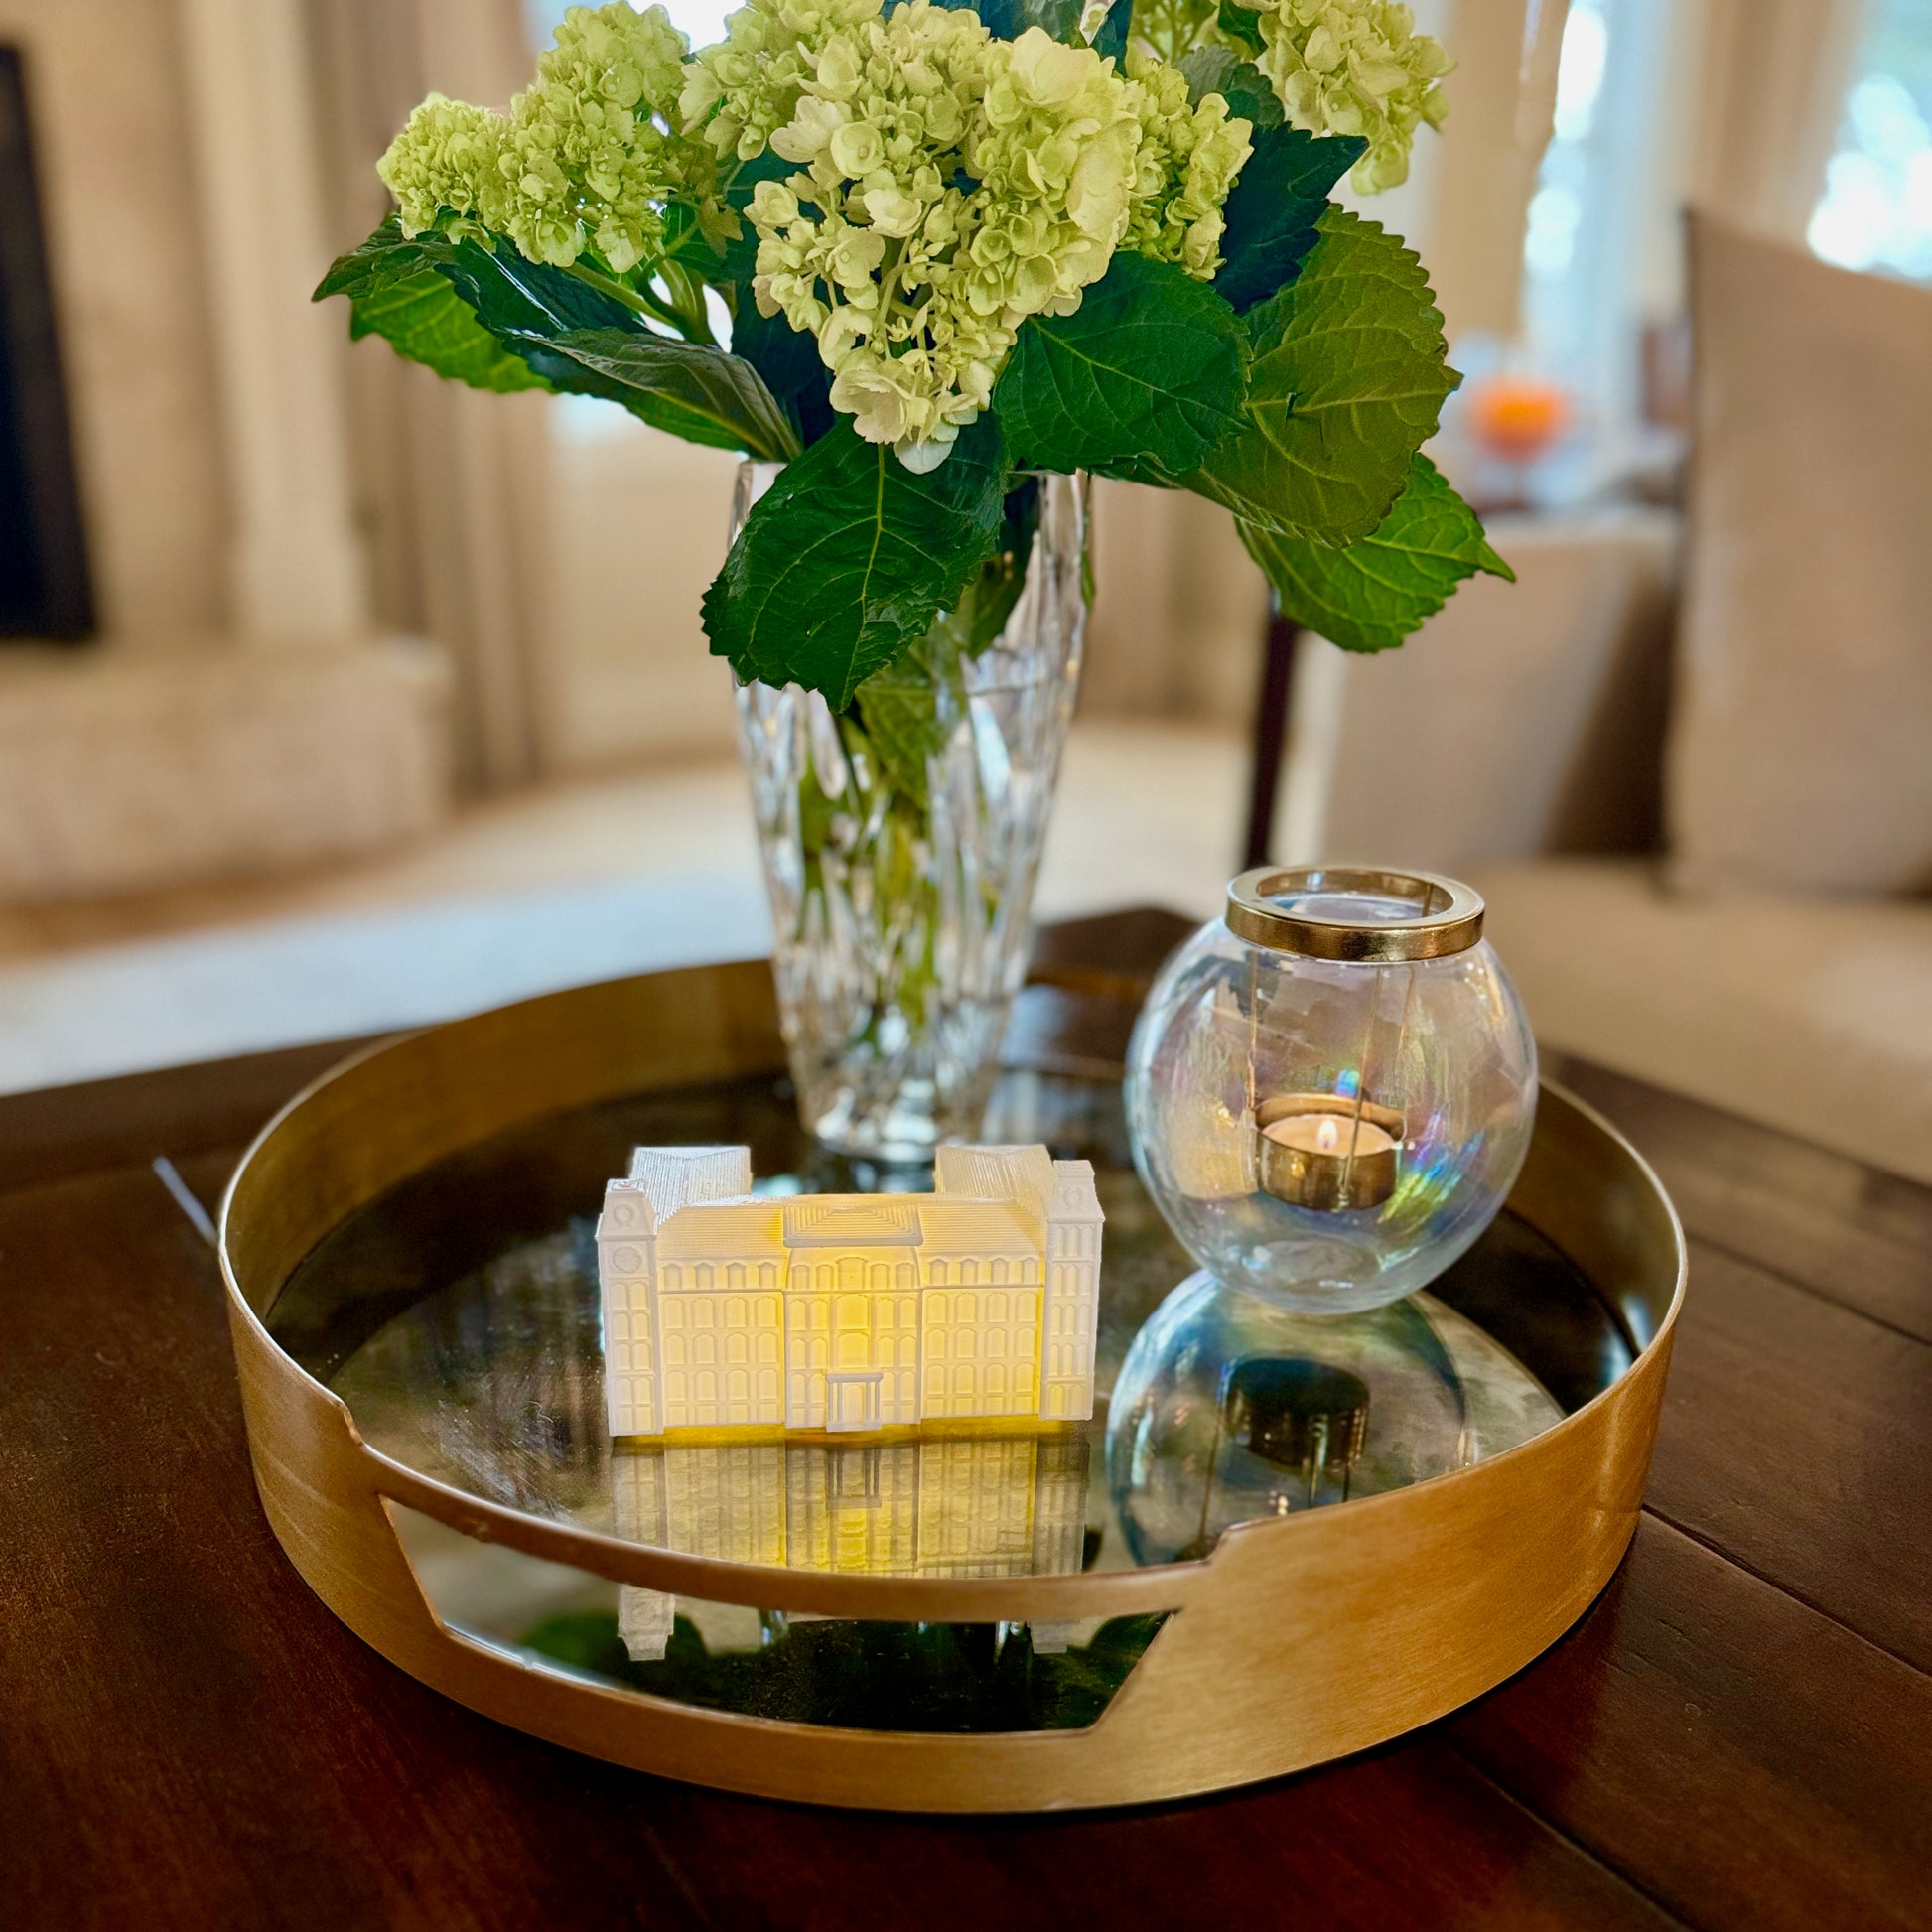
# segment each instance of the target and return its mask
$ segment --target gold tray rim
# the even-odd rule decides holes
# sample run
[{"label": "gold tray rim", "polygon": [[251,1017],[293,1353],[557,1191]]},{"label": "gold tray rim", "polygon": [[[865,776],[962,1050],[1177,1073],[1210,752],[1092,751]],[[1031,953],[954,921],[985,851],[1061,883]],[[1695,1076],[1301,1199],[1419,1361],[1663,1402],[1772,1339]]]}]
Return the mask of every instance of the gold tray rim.
[{"label": "gold tray rim", "polygon": [[[1682,1226],[1655,1173],[1594,1109],[1545,1082],[1536,1142],[1510,1204],[1544,1232],[1564,1218],[1559,1165],[1566,1154],[1616,1176],[1625,1211],[1552,1237],[1624,1311],[1643,1346],[1619,1380],[1529,1443],[1462,1471],[1331,1509],[1230,1530],[1206,1560],[1138,1570],[1018,1579],[892,1578],[790,1571],[657,1549],[525,1514],[423,1476],[365,1444],[345,1403],[287,1356],[270,1336],[243,1280],[270,1306],[312,1238],[409,1173],[515,1124],[602,1099],[784,1065],[766,965],[736,962],[573,988],[378,1042],[350,1055],[297,1093],[257,1135],[223,1194],[218,1245],[258,1489],[271,1524],[297,1568],[343,1620],[404,1668],[489,1714],[596,1754],[749,1791],[910,1809],[1020,1809],[1174,1795],[1268,1775],[1381,1740],[1457,1705],[1519,1668],[1571,1623],[1608,1579],[1633,1533],[1689,1264]],[[534,1670],[445,1627],[430,1610],[396,1537],[390,1504],[416,1509],[465,1534],[621,1582],[715,1600],[839,1616],[939,1621],[1061,1621],[1178,1609],[1098,1723],[1082,1731],[946,1735],[829,1730],[704,1711]],[[1353,1589],[1380,1641],[1422,1640],[1438,1621],[1412,1605],[1420,1551],[1449,1537],[1519,1580],[1507,1588],[1463,1576],[1446,1657],[1269,1738],[1230,1705],[1217,1743],[1202,1744],[1202,1695],[1255,1634],[1232,1627],[1244,1601],[1265,1631],[1298,1582]],[[980,1773],[1043,1756],[1085,1770],[1055,1786],[1026,1776],[990,1795]],[[272,1185],[306,1155],[317,1198],[292,1218]],[[1150,1722],[1171,1740],[1165,1767],[1120,1747]],[[1310,1631],[1316,1654],[1285,1644],[1303,1674],[1326,1651],[1342,1666],[1355,1646]],[[803,1779],[750,1739],[782,1734],[815,1770]],[[1508,1551],[1529,1509],[1549,1549],[1528,1565]],[[453,1130],[438,1109],[455,1094],[478,1106],[477,1131]],[[823,1771],[826,1753],[852,1753],[854,1789]],[[681,1769],[664,1733],[697,1743],[697,1768]],[[409,1138],[417,1118],[441,1119],[441,1147]],[[378,1117],[357,1109],[367,1086],[390,1102]],[[313,1157],[332,1151],[337,1169],[317,1172]],[[359,1120],[352,1143],[330,1133]]]}]

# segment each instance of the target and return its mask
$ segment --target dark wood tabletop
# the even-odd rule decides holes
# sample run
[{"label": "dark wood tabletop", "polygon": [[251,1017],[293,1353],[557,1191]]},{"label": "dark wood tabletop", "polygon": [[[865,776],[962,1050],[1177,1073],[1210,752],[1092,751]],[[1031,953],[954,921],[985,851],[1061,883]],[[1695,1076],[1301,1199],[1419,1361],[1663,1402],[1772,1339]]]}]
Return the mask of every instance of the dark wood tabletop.
[{"label": "dark wood tabletop", "polygon": [[[1618,1123],[1664,1176],[1690,1232],[1693,1268],[1645,1511],[1628,1559],[1588,1614],[1533,1666],[1453,1717],[1366,1755],[1207,1801],[1070,1818],[944,1820],[837,1813],[728,1796],[620,1770],[493,1725],[395,1670],[334,1620],[286,1562],[254,1499],[215,1261],[149,1166],[161,1154],[210,1202],[255,1126],[342,1049],[328,1045],[0,1101],[0,1926],[154,1928],[944,1928],[1509,1926],[1921,1927],[1932,1925],[1932,1192],[1632,1080],[1571,1061],[1548,1069]],[[1172,937],[1172,923],[1145,913],[1058,929],[1041,950],[1047,1002],[1124,1001]]]}]

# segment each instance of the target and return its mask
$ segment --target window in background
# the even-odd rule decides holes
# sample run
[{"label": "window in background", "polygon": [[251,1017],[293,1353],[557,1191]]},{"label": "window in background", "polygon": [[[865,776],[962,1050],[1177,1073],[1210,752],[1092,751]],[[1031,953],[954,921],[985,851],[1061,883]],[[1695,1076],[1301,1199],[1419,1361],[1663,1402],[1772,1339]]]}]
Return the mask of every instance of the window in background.
[{"label": "window in background", "polygon": [[1852,270],[1878,270],[1932,281],[1932,6],[1925,0],[1871,0],[1835,152],[1828,164],[1824,188],[1806,232],[1811,249],[1824,260]]},{"label": "window in background", "polygon": [[1565,509],[1616,490],[1657,460],[1656,434],[1643,420],[1643,347],[1655,294],[1649,286],[1662,176],[1672,167],[1672,131],[1679,98],[1666,79],[1686,29],[1680,0],[1571,0],[1561,47],[1552,136],[1542,161],[1524,228],[1520,321],[1515,341],[1465,336],[1452,345],[1452,359],[1468,380],[1446,412],[1440,457],[1458,485],[1481,508]]},{"label": "window in background", "polygon": [[1562,45],[1552,138],[1542,163],[1525,229],[1520,360],[1569,399],[1569,432],[1524,492],[1542,506],[1580,501],[1611,487],[1654,457],[1640,407],[1645,262],[1654,210],[1653,177],[1671,103],[1661,79],[1683,26],[1668,0],[1572,0]]}]

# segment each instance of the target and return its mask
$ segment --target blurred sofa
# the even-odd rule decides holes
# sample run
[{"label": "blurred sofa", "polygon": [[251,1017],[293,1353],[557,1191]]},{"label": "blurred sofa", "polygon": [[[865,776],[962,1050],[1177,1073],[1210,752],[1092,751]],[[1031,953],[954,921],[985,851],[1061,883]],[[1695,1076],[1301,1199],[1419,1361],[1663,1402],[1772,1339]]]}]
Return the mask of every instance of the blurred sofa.
[{"label": "blurred sofa", "polygon": [[1489,903],[1488,930],[1524,996],[1545,1048],[1581,1055],[1844,1151],[1880,1168],[1932,1183],[1932,903],[1908,898],[1750,890],[1688,894],[1670,889],[1663,845],[1663,765],[1678,551],[1676,518],[1649,510],[1571,520],[1497,520],[1492,534],[1520,575],[1516,588],[1484,580],[1461,593],[1412,648],[1380,658],[1354,658],[1312,639],[1302,647],[1277,852],[1290,857],[1386,858],[1469,879]]},{"label": "blurred sofa", "polygon": [[1489,931],[1525,996],[1542,1041],[1932,1183],[1932,292],[1846,274],[1773,244],[1698,223],[1692,252],[1699,366],[1687,516],[1630,508],[1571,519],[1497,519],[1491,534],[1520,581],[1472,583],[1402,652],[1362,659],[1307,639],[1299,656],[1276,850],[1287,859],[1377,857],[1467,877],[1489,900]]}]

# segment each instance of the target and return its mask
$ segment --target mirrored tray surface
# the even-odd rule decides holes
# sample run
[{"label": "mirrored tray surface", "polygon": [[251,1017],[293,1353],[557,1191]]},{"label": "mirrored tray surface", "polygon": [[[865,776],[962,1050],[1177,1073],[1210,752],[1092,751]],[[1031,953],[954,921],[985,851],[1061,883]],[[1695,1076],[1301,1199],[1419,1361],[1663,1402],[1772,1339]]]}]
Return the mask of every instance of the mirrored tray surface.
[{"label": "mirrored tray surface", "polygon": [[[997,1094],[988,1139],[1047,1143],[1055,1155],[1092,1160],[1106,1216],[1095,1422],[1019,1434],[937,1432],[854,1442],[613,1443],[606,1431],[593,1227],[606,1178],[624,1172],[632,1145],[706,1142],[750,1145],[761,1192],[901,1191],[930,1185],[929,1171],[880,1170],[827,1155],[801,1134],[783,1078],[759,1074],[551,1116],[430,1167],[340,1223],[293,1274],[267,1318],[279,1346],[346,1402],[365,1443],[412,1470],[495,1504],[652,1547],[785,1569],[899,1576],[1017,1577],[1131,1568],[1150,1554],[1125,1532],[1106,1465],[1106,1394],[1135,1333],[1192,1268],[1134,1174],[1115,1082],[1011,1072]],[[547,1667],[711,1708],[871,1728],[1021,1729],[1091,1724],[1161,1624],[1159,1615],[1063,1626],[858,1623],[668,1596],[474,1540],[392,1503],[403,1546],[438,1616],[465,1635]],[[1313,1465],[1264,1472],[1272,1514],[1331,1505],[1461,1468],[1527,1441],[1612,1384],[1637,1355],[1632,1336],[1588,1280],[1544,1237],[1507,1212],[1431,1292],[1368,1315],[1303,1319],[1298,1353],[1374,1385],[1364,1436],[1340,1478]],[[1206,1477],[1184,1466],[1164,1473],[1181,1484]]]}]

